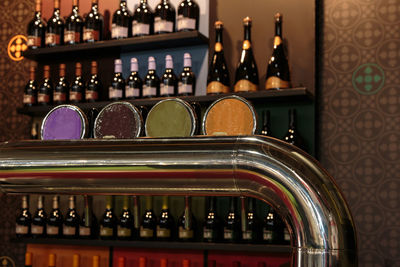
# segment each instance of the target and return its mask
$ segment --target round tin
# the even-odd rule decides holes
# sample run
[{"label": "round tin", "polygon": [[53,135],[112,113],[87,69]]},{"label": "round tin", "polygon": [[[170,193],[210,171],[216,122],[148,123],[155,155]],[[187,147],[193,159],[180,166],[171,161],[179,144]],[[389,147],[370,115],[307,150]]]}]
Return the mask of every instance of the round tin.
[{"label": "round tin", "polygon": [[140,112],[135,106],[128,102],[114,102],[107,105],[101,110],[96,118],[94,125],[94,138],[107,138],[126,139],[130,139],[135,138],[140,136],[142,129],[143,120]]},{"label": "round tin", "polygon": [[78,107],[73,105],[59,105],[49,111],[43,120],[41,127],[41,140],[61,140],[82,139],[87,135],[88,120],[86,116],[82,110]]},{"label": "round tin", "polygon": [[204,135],[253,135],[256,129],[257,121],[256,113],[253,106],[245,99],[235,95],[234,95],[221,98],[213,102],[206,111],[202,123],[202,130]]},{"label": "round tin", "polygon": [[185,101],[178,98],[167,98],[169,99],[162,100],[155,104],[148,113],[145,125],[145,132],[147,137],[180,137],[193,136],[196,131],[197,119],[195,111],[190,104]]}]

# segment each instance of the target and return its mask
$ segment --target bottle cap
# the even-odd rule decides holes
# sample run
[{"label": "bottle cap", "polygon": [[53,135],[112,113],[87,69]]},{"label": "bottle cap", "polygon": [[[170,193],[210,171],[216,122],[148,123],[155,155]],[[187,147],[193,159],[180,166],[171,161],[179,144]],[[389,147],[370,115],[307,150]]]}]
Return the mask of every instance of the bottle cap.
[{"label": "bottle cap", "polygon": [[274,15],[275,21],[280,22],[282,21],[282,17],[283,17],[281,13],[277,13]]},{"label": "bottle cap", "polygon": [[25,257],[25,265],[27,266],[31,266],[32,264],[32,253],[30,252],[26,252]]},{"label": "bottle cap", "polygon": [[50,66],[49,65],[45,65],[44,67],[44,71],[50,71]]},{"label": "bottle cap", "polygon": [[122,73],[122,61],[121,59],[117,59],[114,61],[115,67],[115,73]]},{"label": "bottle cap", "polygon": [[185,53],[184,56],[184,67],[190,67],[192,66],[191,57],[190,53]]},{"label": "bottle cap", "polygon": [[79,267],[80,258],[79,254],[74,254],[73,257],[73,267]]},{"label": "bottle cap", "polygon": [[60,64],[60,67],[59,65],[60,70],[63,69],[65,70],[66,66],[65,64]]},{"label": "bottle cap", "polygon": [[156,69],[156,65],[155,58],[151,56],[151,57],[148,58],[148,69],[150,70],[154,70]]},{"label": "bottle cap", "polygon": [[221,21],[216,21],[215,24],[215,28],[219,29],[223,27],[223,22]]},{"label": "bottle cap", "polygon": [[48,262],[48,266],[51,267],[55,267],[56,265],[56,255],[54,254],[49,254]]},{"label": "bottle cap", "polygon": [[98,71],[97,66],[98,66],[97,61],[92,61],[91,64],[91,73],[92,75],[97,74],[97,69]]},{"label": "bottle cap", "polygon": [[173,59],[171,55],[166,55],[165,59],[166,63],[166,68],[169,69],[173,69]]},{"label": "bottle cap", "polygon": [[245,25],[247,25],[251,26],[252,20],[251,18],[247,16],[247,18],[246,16],[243,20],[243,24]]},{"label": "bottle cap", "polygon": [[138,62],[137,58],[131,58],[131,69],[132,73],[133,71],[137,72],[138,70]]}]

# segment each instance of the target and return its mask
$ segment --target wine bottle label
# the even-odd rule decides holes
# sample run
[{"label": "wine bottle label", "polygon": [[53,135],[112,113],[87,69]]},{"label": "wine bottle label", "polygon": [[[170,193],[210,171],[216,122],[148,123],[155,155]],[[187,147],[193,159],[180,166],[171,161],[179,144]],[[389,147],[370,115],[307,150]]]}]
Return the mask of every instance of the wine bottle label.
[{"label": "wine bottle label", "polygon": [[110,99],[117,98],[122,98],[123,92],[121,89],[117,89],[110,86],[109,89],[109,97]]},{"label": "wine bottle label", "polygon": [[248,80],[243,79],[236,82],[236,83],[234,87],[234,91],[237,92],[257,91],[258,87],[258,86]]},{"label": "wine bottle label", "polygon": [[263,240],[266,241],[272,241],[273,237],[273,231],[264,229],[263,232]]},{"label": "wine bottle label", "polygon": [[204,228],[203,231],[203,238],[208,239],[212,239],[213,237],[213,231],[210,229]]},{"label": "wine bottle label", "polygon": [[196,28],[196,19],[191,18],[187,17],[185,17],[181,14],[179,14],[177,20],[177,29],[178,31],[185,30],[195,30]]},{"label": "wine bottle label", "polygon": [[132,23],[132,33],[134,36],[137,35],[146,35],[150,34],[150,25],[148,24],[141,23],[136,20],[135,19]]},{"label": "wine bottle label", "polygon": [[140,90],[141,89],[137,88],[130,87],[128,84],[125,88],[125,94],[127,98],[131,98],[133,97],[138,98],[140,95]]},{"label": "wine bottle label", "polygon": [[289,232],[287,228],[285,228],[284,231],[284,241],[289,242],[290,242],[290,236]]},{"label": "wine bottle label", "polygon": [[35,97],[32,95],[24,94],[23,101],[24,104],[34,104],[35,102]]},{"label": "wine bottle label", "polygon": [[16,234],[20,234],[25,235],[23,234],[28,234],[29,230],[29,227],[27,226],[17,224],[16,227]]},{"label": "wine bottle label", "polygon": [[59,227],[55,226],[48,225],[46,229],[47,236],[48,235],[58,235],[59,231]]},{"label": "wine bottle label", "polygon": [[162,228],[158,226],[157,227],[157,232],[156,230],[157,237],[166,238],[172,237],[171,236],[171,231],[170,229]]},{"label": "wine bottle label", "polygon": [[219,52],[223,50],[223,46],[222,43],[218,42],[215,43],[215,49],[214,47],[215,52]]},{"label": "wine bottle label", "polygon": [[178,235],[180,239],[186,239],[193,238],[194,234],[193,230],[191,229],[185,229],[181,226],[180,225]]},{"label": "wine bottle label", "polygon": [[247,230],[243,232],[242,235],[242,239],[245,240],[251,240],[252,238],[252,231],[248,230]]},{"label": "wine bottle label", "polygon": [[174,86],[162,84],[160,84],[160,94],[161,96],[166,95],[173,95],[174,93]]},{"label": "wine bottle label", "polygon": [[220,82],[216,81],[211,81],[207,86],[207,92],[208,94],[215,93],[229,93],[229,87],[225,85]]},{"label": "wine bottle label", "polygon": [[131,229],[123,227],[122,227],[118,225],[117,234],[117,236],[122,237],[130,237],[132,232]]},{"label": "wine bottle label", "polygon": [[73,31],[69,30],[65,30],[64,33],[64,42],[67,43],[79,43],[80,41],[80,33],[78,32]]},{"label": "wine bottle label", "polygon": [[265,89],[269,90],[270,89],[280,89],[289,88],[290,86],[290,82],[286,81],[283,80],[275,76],[270,76],[266,81],[265,85]]},{"label": "wine bottle label", "polygon": [[91,232],[90,228],[89,227],[81,226],[79,228],[79,235],[82,236],[86,236],[84,237],[90,236]]},{"label": "wine bottle label", "polygon": [[63,228],[63,235],[70,236],[74,236],[76,233],[76,227],[73,227],[64,225]]},{"label": "wine bottle label", "polygon": [[108,227],[104,227],[102,224],[100,227],[100,236],[107,237],[113,236],[113,228]]},{"label": "wine bottle label", "polygon": [[98,92],[90,90],[86,90],[85,95],[86,100],[98,100]]},{"label": "wine bottle label", "polygon": [[28,36],[27,39],[27,46],[30,47],[40,47],[41,45],[41,41],[42,41],[41,37],[37,36]]},{"label": "wine bottle label", "polygon": [[86,41],[99,41],[99,31],[93,29],[89,29],[85,28],[84,31],[83,36],[83,40]]},{"label": "wine bottle label", "polygon": [[173,22],[161,19],[161,17],[155,17],[154,26],[154,31],[157,32],[173,32]]},{"label": "wine bottle label", "polygon": [[50,99],[50,96],[46,94],[40,93],[38,95],[38,103],[49,103]]},{"label": "wine bottle label", "polygon": [[233,231],[229,229],[224,228],[224,239],[233,239]]},{"label": "wine bottle label", "polygon": [[113,23],[112,25],[111,34],[113,39],[120,38],[127,38],[128,36],[128,27],[118,26],[117,24]]},{"label": "wine bottle label", "polygon": [[70,92],[70,100],[73,101],[81,101],[82,99],[82,94],[81,92],[71,91]]},{"label": "wine bottle label", "polygon": [[181,82],[179,82],[178,85],[178,94],[193,94],[192,84],[185,84]]},{"label": "wine bottle label", "polygon": [[247,50],[251,48],[251,44],[249,40],[244,40],[243,44],[242,49]]},{"label": "wine bottle label", "polygon": [[150,238],[154,236],[154,232],[153,229],[145,228],[142,226],[140,228],[140,237],[146,238]]},{"label": "wine bottle label", "polygon": [[32,234],[35,234],[40,235],[44,233],[44,227],[42,226],[36,225],[32,225],[31,230]]},{"label": "wine bottle label", "polygon": [[48,45],[59,45],[60,43],[60,36],[59,34],[51,33],[46,33],[45,38],[45,44]]},{"label": "wine bottle label", "polygon": [[146,85],[143,85],[143,97],[152,96],[156,96],[157,92],[157,88],[155,87],[150,87]]},{"label": "wine bottle label", "polygon": [[54,92],[53,97],[54,101],[66,101],[66,94],[64,93],[58,92]]}]

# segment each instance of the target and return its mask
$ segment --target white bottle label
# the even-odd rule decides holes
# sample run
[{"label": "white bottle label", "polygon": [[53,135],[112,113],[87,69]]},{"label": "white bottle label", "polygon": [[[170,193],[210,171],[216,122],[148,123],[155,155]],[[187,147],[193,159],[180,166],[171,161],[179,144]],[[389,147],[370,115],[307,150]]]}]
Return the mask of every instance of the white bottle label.
[{"label": "white bottle label", "polygon": [[136,97],[134,98],[139,97],[140,91],[140,89],[138,88],[134,88],[128,86],[128,84],[125,88],[125,94],[127,98]]},{"label": "white bottle label", "polygon": [[191,94],[193,93],[192,89],[192,85],[190,84],[185,84],[181,82],[179,82],[178,87],[178,94]]},{"label": "white bottle label", "polygon": [[224,229],[224,239],[232,239],[233,237],[233,231],[228,229]]},{"label": "white bottle label", "polygon": [[109,97],[110,99],[115,98],[122,98],[122,94],[123,94],[122,90],[113,88],[114,87],[109,87]]},{"label": "white bottle label", "polygon": [[113,25],[112,23],[112,27],[111,34],[113,39],[118,38],[127,38],[128,36],[128,27],[118,26],[114,23]]},{"label": "white bottle label", "polygon": [[137,21],[135,19],[132,23],[132,32],[133,36],[138,35],[146,35],[150,34],[150,25],[148,24],[140,23]]},{"label": "white bottle label", "polygon": [[161,84],[160,87],[160,94],[161,96],[166,95],[173,95],[174,93],[174,86],[167,85],[163,84]]},{"label": "white bottle label", "polygon": [[32,234],[36,234],[40,235],[43,234],[44,228],[43,226],[33,225],[32,226],[31,230]]},{"label": "white bottle label", "polygon": [[79,229],[79,235],[82,236],[90,236],[90,228],[88,227],[80,226]]},{"label": "white bottle label", "polygon": [[157,90],[157,88],[155,87],[150,87],[146,85],[144,85],[143,88],[143,97],[150,96],[156,96]]},{"label": "white bottle label", "polygon": [[173,22],[168,21],[166,20],[162,20],[161,17],[155,17],[154,27],[154,31],[157,32],[173,32]]},{"label": "white bottle label", "polygon": [[213,237],[213,233],[211,229],[208,229],[204,228],[203,233],[203,238],[208,239],[214,238]]},{"label": "white bottle label", "polygon": [[265,230],[264,228],[263,235],[263,240],[266,241],[272,241],[273,237],[273,232],[270,230]]},{"label": "white bottle label", "polygon": [[59,227],[55,226],[49,226],[48,224],[46,231],[47,235],[58,235],[59,233]]},{"label": "white bottle label", "polygon": [[63,229],[63,235],[70,236],[74,236],[76,233],[76,227],[66,226],[64,224]]},{"label": "white bottle label", "polygon": [[195,30],[196,26],[196,20],[188,17],[184,17],[183,15],[178,15],[177,22],[177,29],[178,31],[187,29],[191,30]]},{"label": "white bottle label", "polygon": [[247,230],[243,232],[242,235],[243,240],[250,240],[252,237],[252,232],[249,230]]},{"label": "white bottle label", "polygon": [[28,234],[28,230],[29,230],[28,226],[18,225],[16,225],[16,234]]}]

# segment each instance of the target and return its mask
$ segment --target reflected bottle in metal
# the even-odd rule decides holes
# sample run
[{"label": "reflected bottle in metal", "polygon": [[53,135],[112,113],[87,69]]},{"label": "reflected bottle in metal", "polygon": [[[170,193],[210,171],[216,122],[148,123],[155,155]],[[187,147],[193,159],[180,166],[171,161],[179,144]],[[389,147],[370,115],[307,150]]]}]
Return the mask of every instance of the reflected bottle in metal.
[{"label": "reflected bottle in metal", "polygon": [[152,207],[153,205],[153,200],[151,196],[146,196],[146,209],[143,215],[140,227],[140,238],[144,240],[154,240],[156,236],[157,217],[156,216],[154,212]]},{"label": "reflected bottle in metal", "polygon": [[43,206],[44,201],[44,197],[42,196],[38,196],[38,200],[37,209],[32,219],[32,223],[31,228],[32,237],[37,238],[45,237],[46,235],[46,225],[47,215],[44,209],[44,204]]},{"label": "reflected bottle in metal", "polygon": [[21,209],[18,216],[17,215],[16,224],[16,230],[15,230],[17,238],[29,237],[31,233],[31,226],[32,220],[31,215],[29,211],[29,197],[30,196],[26,195],[22,197],[22,202]]},{"label": "reflected bottle in metal", "polygon": [[159,240],[172,240],[175,234],[175,222],[169,209],[169,205],[168,204],[169,200],[168,196],[163,196],[162,199],[162,209],[158,218],[156,233],[158,241]]},{"label": "reflected bottle in metal", "polygon": [[123,206],[121,214],[118,221],[117,232],[117,238],[123,240],[129,240],[133,238],[134,219],[130,209],[129,208],[129,197],[127,196],[123,196]]},{"label": "reflected bottle in metal", "polygon": [[230,197],[229,206],[229,210],[227,215],[225,219],[223,231],[223,240],[226,242],[239,242],[241,239],[241,222],[240,215],[237,209],[237,198],[235,197]]},{"label": "reflected bottle in metal", "polygon": [[195,240],[196,234],[196,220],[192,212],[191,207],[191,197],[189,196],[185,196],[185,208],[183,214],[179,217],[178,222],[178,240],[183,241],[191,241]]},{"label": "reflected bottle in metal", "polygon": [[217,198],[215,197],[209,197],[207,198],[208,204],[208,206],[206,215],[203,227],[203,241],[208,242],[217,242],[221,241],[223,228],[222,230],[222,222],[219,216],[218,215],[216,208],[216,204]]},{"label": "reflected bottle in metal", "polygon": [[113,210],[112,205],[113,200],[112,196],[106,196],[106,208],[100,221],[100,238],[105,240],[114,239],[115,239],[117,232],[117,224],[116,217]]},{"label": "reflected bottle in metal", "polygon": [[75,196],[70,196],[69,199],[69,206],[67,212],[66,212],[64,221],[63,226],[63,236],[66,238],[78,238],[79,236],[79,229],[80,217],[76,209],[76,205]]},{"label": "reflected bottle in metal", "polygon": [[47,220],[46,233],[47,237],[54,238],[58,238],[62,236],[63,216],[60,209],[59,208],[59,196],[54,196],[53,198],[52,211],[51,211]]}]

